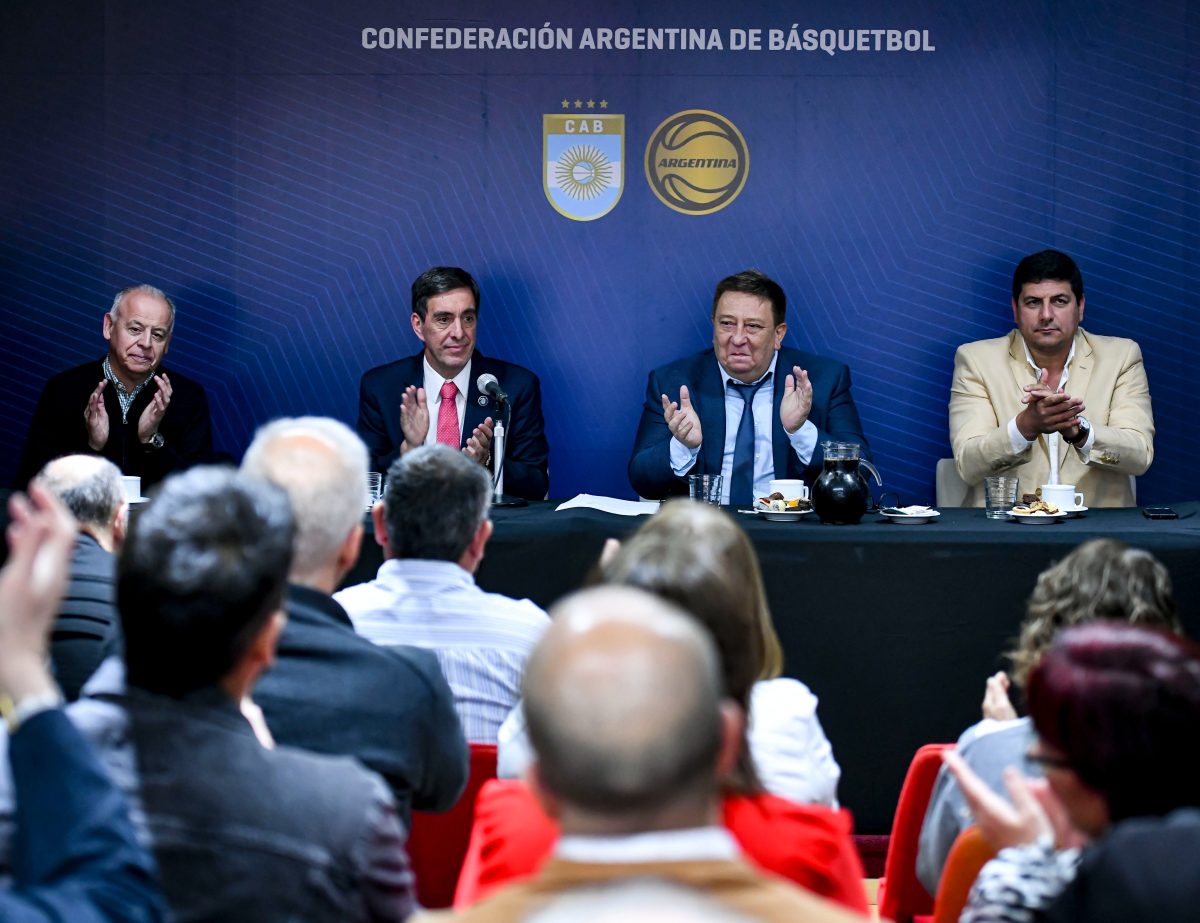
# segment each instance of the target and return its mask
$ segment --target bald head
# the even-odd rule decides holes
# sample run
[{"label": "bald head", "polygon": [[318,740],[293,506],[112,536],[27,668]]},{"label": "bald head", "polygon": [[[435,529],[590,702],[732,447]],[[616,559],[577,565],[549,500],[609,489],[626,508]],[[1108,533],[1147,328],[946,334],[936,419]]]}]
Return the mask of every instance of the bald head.
[{"label": "bald head", "polygon": [[[368,500],[366,481],[368,458],[365,446],[356,434],[339,421],[320,417],[284,418],[260,427],[240,466],[245,475],[274,484],[288,493],[296,526],[291,581],[306,584],[325,584],[342,564],[338,559],[346,556],[346,544],[352,537],[356,556],[361,522]],[[343,574],[335,574],[334,586]]]},{"label": "bald head", "polygon": [[84,531],[88,532],[110,552],[124,534],[124,515],[126,506],[120,471],[113,463],[102,457],[90,455],[70,455],[52,461],[46,464],[35,479],[64,503]]},{"label": "bald head", "polygon": [[572,595],[554,608],[552,624],[527,664],[524,683],[525,709],[531,741],[537,754],[537,782],[563,806],[563,830],[568,833],[568,812],[603,816],[629,830],[650,829],[645,819],[676,807],[701,825],[716,796],[718,759],[723,743],[721,683],[717,657],[711,641],[694,620],[669,603],[641,591],[624,587],[601,587]]}]

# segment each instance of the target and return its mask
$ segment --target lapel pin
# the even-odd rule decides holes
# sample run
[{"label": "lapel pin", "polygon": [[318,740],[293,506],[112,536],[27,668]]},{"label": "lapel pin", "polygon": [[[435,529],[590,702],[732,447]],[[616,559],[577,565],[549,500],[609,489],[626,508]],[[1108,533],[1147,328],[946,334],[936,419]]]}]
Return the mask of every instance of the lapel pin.
[{"label": "lapel pin", "polygon": [[489,401],[488,397],[484,395],[479,395],[477,398],[477,402],[479,406],[483,407],[487,405]]}]

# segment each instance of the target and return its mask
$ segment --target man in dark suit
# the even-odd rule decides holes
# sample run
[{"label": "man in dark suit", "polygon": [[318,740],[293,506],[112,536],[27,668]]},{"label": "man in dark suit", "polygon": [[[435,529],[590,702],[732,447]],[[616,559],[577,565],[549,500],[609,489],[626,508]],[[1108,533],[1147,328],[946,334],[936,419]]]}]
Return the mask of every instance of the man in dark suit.
[{"label": "man in dark suit", "polygon": [[11,504],[14,524],[10,531],[10,556],[0,575],[0,697],[8,735],[0,735],[0,764],[10,764],[11,778],[2,785],[15,795],[15,830],[2,840],[11,851],[12,888],[0,891],[0,918],[8,923],[158,923],[166,917],[149,852],[138,843],[126,803],[85,740],[60,709],[61,697],[46,667],[47,633],[66,582],[68,557],[74,540],[74,523],[43,486],[34,483],[28,500],[16,497]]},{"label": "man in dark suit", "polygon": [[128,509],[119,470],[107,459],[88,455],[70,455],[49,462],[39,474],[36,481],[57,496],[78,523],[79,531],[71,561],[71,583],[62,601],[51,637],[51,655],[57,680],[68,702],[78,699],[82,686],[105,658],[120,653],[120,626],[115,604],[116,564],[114,554],[120,548],[125,536]]},{"label": "man in dark suit", "polygon": [[370,450],[372,470],[386,473],[393,461],[410,449],[426,443],[443,443],[459,449],[485,466],[494,467],[492,453],[496,408],[494,399],[480,392],[477,383],[480,375],[492,374],[508,398],[509,412],[502,472],[504,492],[527,499],[543,499],[548,492],[548,446],[544,433],[539,380],[533,373],[519,366],[478,354],[475,349],[479,302],[479,286],[470,274],[457,267],[435,267],[413,281],[411,327],[424,345],[422,353],[368,370],[361,380],[357,431]]},{"label": "man in dark suit", "polygon": [[756,496],[763,496],[771,478],[790,478],[814,481],[823,465],[822,441],[831,440],[856,443],[869,450],[851,392],[850,371],[844,363],[781,346],[786,330],[786,297],[781,287],[756,269],[726,277],[717,286],[713,301],[713,352],[707,350],[657,369],[650,373],[644,406],[628,470],[631,484],[642,497],[656,499],[687,492],[687,476],[699,474],[724,474],[722,502],[748,506]]},{"label": "man in dark suit", "polygon": [[467,747],[450,688],[433,653],[410,647],[384,648],[357,634],[347,613],[330,595],[357,559],[363,535],[363,512],[366,502],[367,451],[361,440],[343,424],[326,417],[275,420],[260,429],[242,461],[243,474],[273,483],[288,493],[297,526],[286,601],[288,620],[277,646],[275,663],[258,684],[254,694],[274,738],[282,743],[324,753],[354,756],[384,777],[395,796],[398,811],[407,824],[410,810],[443,811],[453,806],[465,786],[468,770]]},{"label": "man in dark suit", "polygon": [[136,285],[119,292],[103,322],[103,334],[108,343],[108,356],[55,375],[47,382],[35,410],[17,476],[17,487],[21,488],[49,461],[65,454],[92,453],[108,458],[126,475],[141,477],[143,489],[186,467],[211,460],[213,452],[209,406],[203,386],[177,372],[166,373],[161,364],[170,344],[175,318],[175,304],[160,290],[148,285]]}]

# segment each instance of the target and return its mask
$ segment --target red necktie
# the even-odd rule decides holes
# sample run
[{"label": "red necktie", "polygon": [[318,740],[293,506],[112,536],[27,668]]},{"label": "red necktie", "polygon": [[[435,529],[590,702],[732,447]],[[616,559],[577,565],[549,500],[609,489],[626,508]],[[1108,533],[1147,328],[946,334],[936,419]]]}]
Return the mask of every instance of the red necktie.
[{"label": "red necktie", "polygon": [[455,448],[460,447],[460,431],[456,403],[457,387],[453,381],[446,381],[440,388],[440,402],[437,429],[437,442]]}]

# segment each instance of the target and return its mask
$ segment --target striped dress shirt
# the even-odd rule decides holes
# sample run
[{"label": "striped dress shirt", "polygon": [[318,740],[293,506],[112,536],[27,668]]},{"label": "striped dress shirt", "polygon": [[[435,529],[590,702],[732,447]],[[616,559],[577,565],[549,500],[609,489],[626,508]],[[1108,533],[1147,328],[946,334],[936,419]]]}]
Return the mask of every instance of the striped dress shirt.
[{"label": "striped dress shirt", "polygon": [[358,633],[381,646],[408,645],[427,649],[435,653],[450,688],[468,742],[496,744],[498,728],[520,699],[522,676],[527,659],[550,622],[546,612],[527,599],[517,600],[479,589],[472,575],[454,562],[410,559],[385,560],[375,580],[344,589],[333,597],[346,609]]}]

